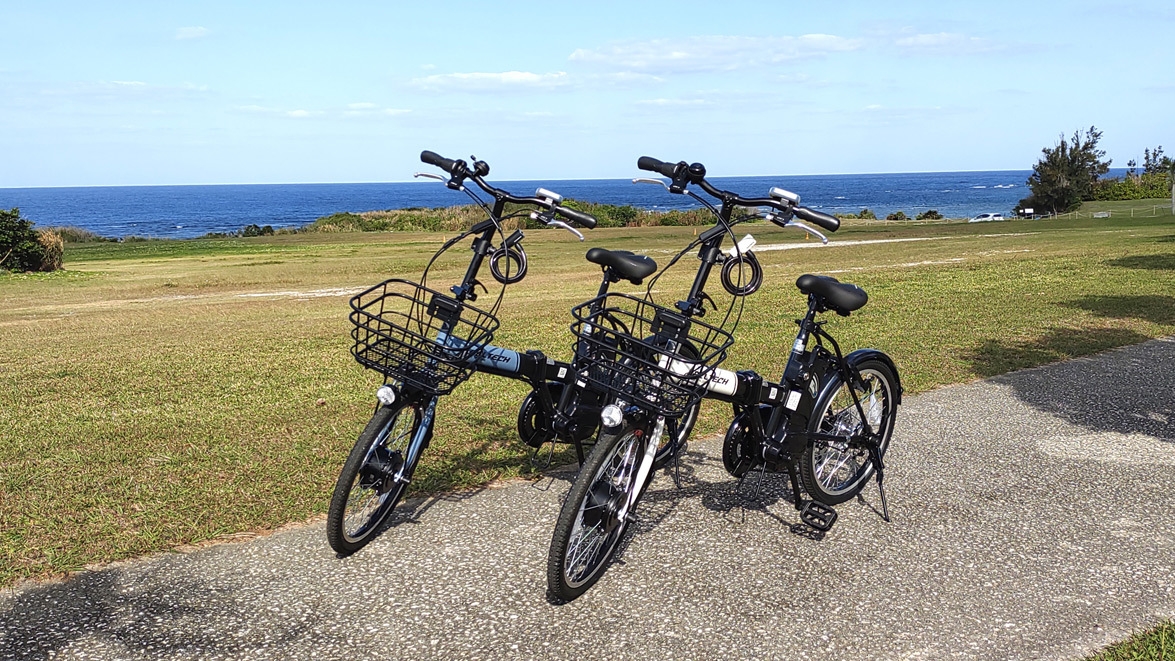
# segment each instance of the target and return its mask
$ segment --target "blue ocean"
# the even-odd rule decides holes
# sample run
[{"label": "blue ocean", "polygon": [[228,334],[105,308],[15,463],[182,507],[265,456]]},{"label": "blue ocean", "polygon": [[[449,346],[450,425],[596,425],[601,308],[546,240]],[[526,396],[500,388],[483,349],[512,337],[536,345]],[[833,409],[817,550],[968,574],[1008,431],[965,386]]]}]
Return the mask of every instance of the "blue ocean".
[{"label": "blue ocean", "polygon": [[[302,225],[323,216],[345,211],[356,212],[414,207],[439,207],[470,203],[465,194],[447,189],[441,182],[424,181],[398,183],[146,186],[42,188],[0,188],[0,208],[19,207],[23,216],[39,226],[77,226],[107,237],[191,238],[214,232],[232,232],[252,224],[277,228]],[[933,208],[949,218],[964,218],[987,212],[1009,213],[1015,204],[1030,193],[1025,184],[1031,171],[982,171],[976,172],[732,177],[712,177],[715,186],[749,196],[764,197],[771,186],[779,186],[801,195],[803,205],[830,213],[855,213],[866,207],[880,217],[901,210],[909,217]],[[603,180],[498,181],[490,182],[513,193],[529,195],[540,185],[569,198],[611,204],[628,204],[649,209],[677,209],[698,206],[693,200],[651,185],[636,185],[627,179]]]}]

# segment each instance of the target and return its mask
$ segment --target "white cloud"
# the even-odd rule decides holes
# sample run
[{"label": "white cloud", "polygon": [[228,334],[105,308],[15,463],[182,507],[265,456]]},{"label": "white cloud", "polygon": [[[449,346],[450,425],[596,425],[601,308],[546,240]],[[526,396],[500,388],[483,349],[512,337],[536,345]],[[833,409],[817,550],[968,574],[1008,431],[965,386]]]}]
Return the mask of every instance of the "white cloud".
[{"label": "white cloud", "polygon": [[787,61],[825,56],[829,54],[860,49],[864,44],[859,40],[823,34],[809,34],[796,37],[699,36],[680,39],[662,39],[638,42],[626,42],[599,49],[578,49],[571,54],[570,60],[626,71],[659,74],[723,71],[772,65]]},{"label": "white cloud", "polygon": [[143,87],[147,86],[147,83],[140,81],[122,81],[114,80],[110,82],[115,85],[129,87]]},{"label": "white cloud", "polygon": [[202,38],[206,36],[210,33],[205,27],[193,26],[191,27],[182,27],[177,29],[174,38],[177,40],[185,40]]},{"label": "white cloud", "polygon": [[305,118],[313,116],[322,115],[323,111],[312,111],[301,109],[285,111],[285,115],[294,118]]},{"label": "white cloud", "polygon": [[517,71],[509,71],[497,73],[485,73],[481,72],[465,73],[438,74],[412,80],[412,84],[423,89],[450,91],[468,91],[472,92],[493,91],[508,89],[549,89],[566,86],[570,81],[568,74],[564,72],[541,74]]},{"label": "white cloud", "polygon": [[987,39],[976,37],[970,37],[959,33],[939,32],[941,33],[919,34],[897,39],[894,43],[898,48],[910,52],[941,54],[966,54],[981,53],[1002,50],[1002,46]]},{"label": "white cloud", "polygon": [[693,106],[708,105],[712,102],[702,99],[658,98],[636,101],[639,105],[671,106]]},{"label": "white cloud", "polygon": [[344,117],[363,117],[396,116],[411,112],[407,109],[393,108],[379,108],[378,104],[370,103],[353,103],[348,105],[346,109],[341,112]]}]

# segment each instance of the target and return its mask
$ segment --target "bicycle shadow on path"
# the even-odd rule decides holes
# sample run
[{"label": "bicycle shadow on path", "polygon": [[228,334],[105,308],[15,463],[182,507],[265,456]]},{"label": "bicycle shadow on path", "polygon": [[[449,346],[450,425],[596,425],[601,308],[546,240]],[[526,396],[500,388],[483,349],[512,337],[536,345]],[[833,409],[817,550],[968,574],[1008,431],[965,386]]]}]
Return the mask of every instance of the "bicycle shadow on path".
[{"label": "bicycle shadow on path", "polygon": [[[302,628],[295,623],[266,632],[270,642],[254,644],[250,638],[225,636],[223,631],[248,620],[248,613],[234,608],[236,591],[247,582],[219,577],[216,582],[205,582],[197,574],[169,572],[168,590],[162,592],[150,576],[137,576],[118,565],[98,571],[80,573],[61,583],[43,586],[21,592],[0,613],[0,641],[15,646],[5,653],[0,649],[0,657],[41,660],[66,657],[75,645],[86,647],[101,639],[101,656],[107,658],[125,657],[128,650],[151,650],[162,658],[190,656],[194,653],[229,658],[248,655],[251,650],[295,640],[302,635]],[[200,626],[164,627],[149,625],[164,620],[171,622],[200,623]],[[174,554],[163,561],[182,561],[184,555]],[[251,576],[247,583],[256,583]]]}]

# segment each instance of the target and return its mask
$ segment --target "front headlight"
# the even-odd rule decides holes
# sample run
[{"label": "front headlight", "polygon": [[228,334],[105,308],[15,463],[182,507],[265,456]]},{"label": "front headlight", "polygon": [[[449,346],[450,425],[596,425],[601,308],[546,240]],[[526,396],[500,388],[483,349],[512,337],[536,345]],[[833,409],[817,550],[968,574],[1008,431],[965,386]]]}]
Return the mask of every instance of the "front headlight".
[{"label": "front headlight", "polygon": [[623,419],[623,412],[620,407],[614,404],[611,404],[604,407],[601,413],[601,419],[602,425],[606,428],[614,428],[619,426]]}]

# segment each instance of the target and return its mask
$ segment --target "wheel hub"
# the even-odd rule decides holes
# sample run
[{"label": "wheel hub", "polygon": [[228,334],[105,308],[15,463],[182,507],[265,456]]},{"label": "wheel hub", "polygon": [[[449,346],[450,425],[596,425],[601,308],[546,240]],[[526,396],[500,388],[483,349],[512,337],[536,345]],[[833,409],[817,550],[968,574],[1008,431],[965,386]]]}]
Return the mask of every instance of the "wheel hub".
[{"label": "wheel hub", "polygon": [[392,451],[382,446],[378,446],[360,470],[360,487],[368,489],[373,489],[381,495],[391,489],[394,484],[394,478],[403,465],[403,457],[399,450]]},{"label": "wheel hub", "polygon": [[589,493],[583,516],[583,524],[588,527],[602,527],[605,533],[611,533],[620,523],[619,513],[626,494],[622,491],[617,492],[606,482],[599,482],[594,485]]}]

